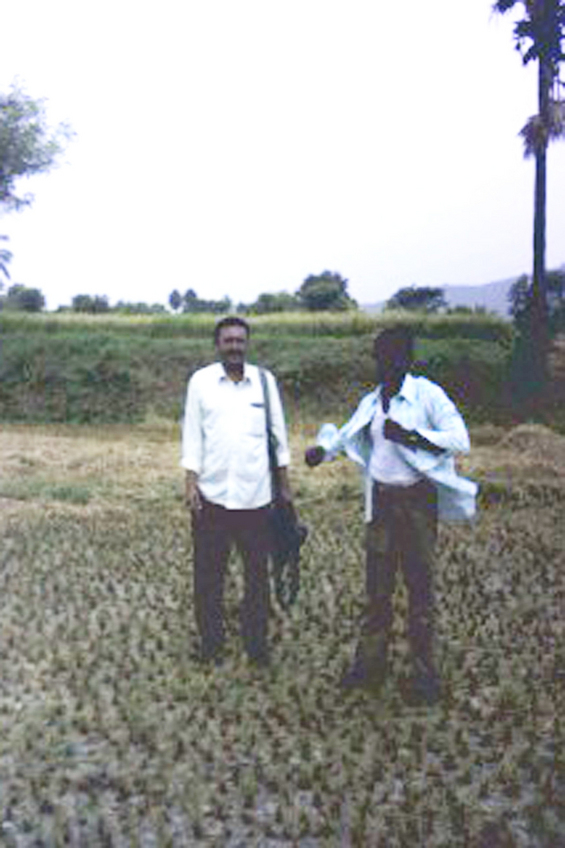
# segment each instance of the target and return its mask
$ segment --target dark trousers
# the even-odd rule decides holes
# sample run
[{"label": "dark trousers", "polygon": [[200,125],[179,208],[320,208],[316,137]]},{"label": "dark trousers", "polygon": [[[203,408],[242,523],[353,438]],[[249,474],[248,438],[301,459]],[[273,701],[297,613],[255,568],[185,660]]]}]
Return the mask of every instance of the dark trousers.
[{"label": "dark trousers", "polygon": [[408,634],[413,658],[417,671],[424,673],[435,674],[433,662],[433,573],[437,532],[437,493],[435,487],[426,481],[421,481],[409,487],[389,487],[375,483],[373,489],[373,519],[366,527],[366,580],[367,606],[356,657],[370,674],[383,675],[386,671],[387,650],[393,619],[392,602],[397,569],[401,569],[408,591]]},{"label": "dark trousers", "polygon": [[240,610],[241,632],[245,649],[251,658],[263,657],[267,650],[267,634],[270,603],[268,562],[269,544],[269,512],[267,507],[253,510],[229,510],[202,499],[202,509],[192,520],[194,551],[194,594],[196,621],[201,641],[203,657],[212,657],[220,652],[225,641],[224,610],[223,600],[226,569],[230,552],[234,544],[242,557],[244,570],[244,595]]}]

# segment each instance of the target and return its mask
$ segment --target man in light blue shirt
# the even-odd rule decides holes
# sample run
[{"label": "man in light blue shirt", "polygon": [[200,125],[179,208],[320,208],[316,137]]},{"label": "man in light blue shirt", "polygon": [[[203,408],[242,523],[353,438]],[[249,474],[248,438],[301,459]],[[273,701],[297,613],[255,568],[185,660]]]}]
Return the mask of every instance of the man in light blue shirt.
[{"label": "man in light blue shirt", "polygon": [[366,578],[367,608],[353,664],[340,683],[345,690],[361,687],[377,690],[386,677],[388,646],[393,618],[392,597],[397,566],[402,569],[409,596],[408,629],[413,661],[413,674],[408,696],[411,703],[433,705],[440,695],[439,677],[433,659],[433,574],[438,517],[445,520],[465,520],[473,517],[475,509],[476,484],[459,476],[454,469],[454,453],[469,451],[469,436],[461,415],[441,387],[424,377],[415,377],[409,373],[413,360],[413,338],[407,327],[385,329],[376,337],[377,388],[362,399],[352,418],[340,429],[329,423],[320,429],[317,445],[306,450],[305,461],[311,468],[343,452],[362,467],[365,481],[366,553]]}]

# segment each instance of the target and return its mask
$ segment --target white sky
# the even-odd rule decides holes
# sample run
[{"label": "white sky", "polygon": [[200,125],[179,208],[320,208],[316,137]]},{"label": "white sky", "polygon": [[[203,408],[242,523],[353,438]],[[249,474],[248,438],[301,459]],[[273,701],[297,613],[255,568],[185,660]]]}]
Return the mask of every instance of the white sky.
[{"label": "white sky", "polygon": [[[5,0],[2,13],[1,90],[18,76],[32,97],[46,97],[50,121],[69,121],[76,132],[62,168],[19,186],[36,194],[33,207],[0,220],[0,232],[10,235],[12,281],[42,288],[51,310],[80,293],[107,295],[110,299],[166,303],[171,290],[194,288],[200,297],[249,302],[265,291],[296,290],[307,275],[329,269],[347,277],[351,295],[364,304],[382,300],[404,285],[481,284],[531,271],[534,163],[523,159],[519,129],[536,109],[535,68],[524,69],[512,43],[512,20],[492,16],[490,0],[227,0]],[[554,268],[565,262],[565,143],[549,149],[547,265]]]}]

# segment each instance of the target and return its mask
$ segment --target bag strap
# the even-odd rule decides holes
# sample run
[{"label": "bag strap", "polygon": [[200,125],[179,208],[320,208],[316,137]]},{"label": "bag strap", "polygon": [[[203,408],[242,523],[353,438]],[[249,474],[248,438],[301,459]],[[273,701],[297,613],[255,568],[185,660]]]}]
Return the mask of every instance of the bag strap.
[{"label": "bag strap", "polygon": [[264,399],[266,423],[267,445],[270,472],[271,476],[273,500],[277,498],[278,492],[278,476],[276,472],[278,466],[277,462],[276,441],[272,427],[272,419],[270,401],[270,396],[265,369],[259,367],[259,371]]}]

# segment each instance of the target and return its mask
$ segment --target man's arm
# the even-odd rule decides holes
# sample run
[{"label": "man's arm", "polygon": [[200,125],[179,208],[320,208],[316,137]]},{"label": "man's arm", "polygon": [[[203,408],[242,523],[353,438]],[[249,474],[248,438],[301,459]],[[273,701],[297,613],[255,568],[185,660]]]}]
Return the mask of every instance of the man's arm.
[{"label": "man's arm", "polygon": [[198,487],[198,475],[193,471],[187,470],[185,478],[185,505],[191,512],[196,513],[201,510],[202,506],[201,496]]},{"label": "man's arm", "polygon": [[285,467],[278,467],[276,471],[278,492],[281,499],[287,502],[292,501],[292,494],[288,474],[288,469]]},{"label": "man's arm", "polygon": [[431,442],[416,430],[408,430],[392,419],[387,418],[384,423],[384,435],[386,439],[412,449],[421,449],[429,452],[435,455],[440,455],[446,451]]},{"label": "man's arm", "polygon": [[427,381],[424,396],[419,400],[424,405],[428,426],[422,427],[409,431],[390,418],[385,421],[384,434],[386,438],[412,449],[423,449],[435,455],[446,453],[467,452],[470,448],[468,432],[463,419],[457,408],[441,387]]},{"label": "man's arm", "polygon": [[185,469],[185,504],[191,511],[196,512],[201,508],[201,500],[198,488],[198,478],[202,465],[202,451],[203,447],[200,417],[200,406],[197,388],[193,378],[189,381],[186,398],[182,432],[182,453],[181,464]]},{"label": "man's arm", "polygon": [[288,467],[290,460],[290,456],[287,433],[282,404],[276,381],[272,374],[267,372],[267,377],[271,412],[272,428],[276,444],[277,467],[275,471],[278,491],[281,498],[286,501],[292,501],[292,496],[288,473]]},{"label": "man's arm", "polygon": [[446,452],[451,454],[460,453],[467,453],[470,449],[470,443],[468,431],[463,418],[455,404],[441,387],[433,383],[428,385],[426,400],[427,417],[430,423],[429,427],[419,427],[418,431],[421,436]]},{"label": "man's arm", "polygon": [[[318,434],[317,445],[307,448],[304,457],[306,464],[313,468],[325,461],[330,461],[334,459],[341,453],[349,453],[348,447],[354,444],[366,430],[374,414],[375,404],[375,393],[371,392],[362,398],[357,408],[349,420],[339,429],[335,424],[327,423],[322,426]],[[352,459],[360,461],[359,457],[349,455]]]}]

